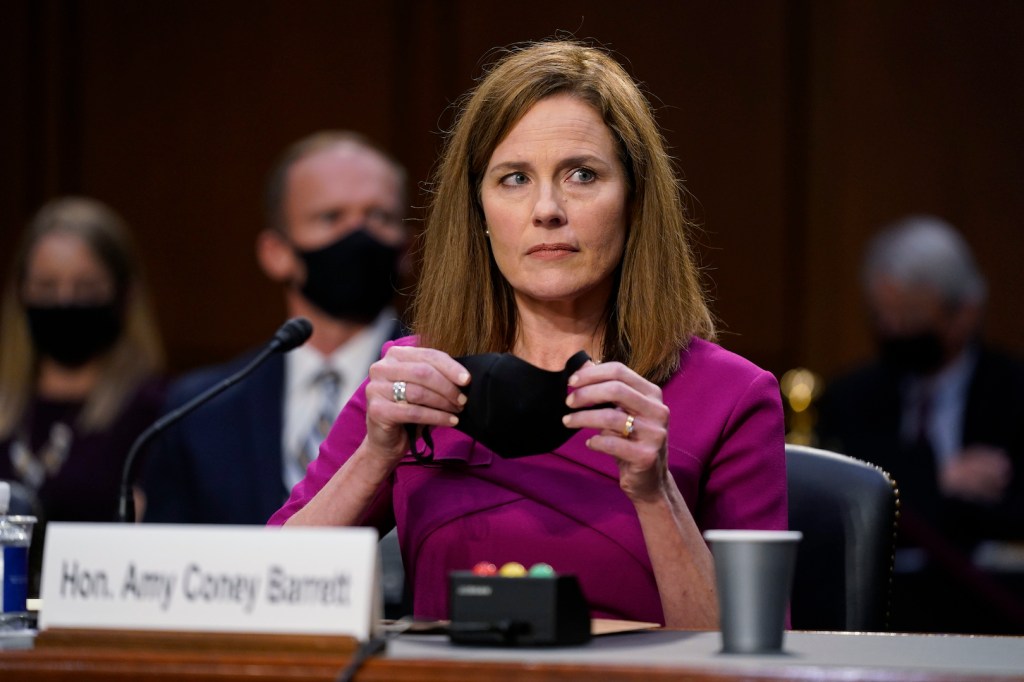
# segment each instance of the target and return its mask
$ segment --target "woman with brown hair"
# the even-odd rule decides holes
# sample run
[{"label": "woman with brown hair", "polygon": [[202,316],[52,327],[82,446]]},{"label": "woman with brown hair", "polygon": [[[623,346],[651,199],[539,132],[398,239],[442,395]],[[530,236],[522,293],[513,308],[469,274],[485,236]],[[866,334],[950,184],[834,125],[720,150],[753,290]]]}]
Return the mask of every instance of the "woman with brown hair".
[{"label": "woman with brown hair", "polygon": [[158,378],[163,366],[163,353],[131,235],[121,218],[104,204],[88,198],[66,197],[50,201],[37,212],[19,244],[4,293],[0,337],[0,478],[17,480],[35,492],[45,520],[112,521],[116,515],[121,469],[133,439],[159,415],[163,386]]},{"label": "woman with brown hair", "polygon": [[417,617],[446,616],[446,573],[482,562],[550,563],[557,571],[577,575],[595,616],[654,621],[677,627],[713,627],[718,623],[712,560],[700,532],[708,528],[785,528],[786,518],[782,412],[775,378],[713,343],[714,329],[688,239],[680,186],[648,102],[622,67],[599,48],[555,40],[509,51],[465,98],[437,169],[434,199],[423,236],[422,273],[414,304],[414,337],[396,341],[371,368],[368,380],[343,411],[316,461],[271,523],[390,526],[396,522]]}]

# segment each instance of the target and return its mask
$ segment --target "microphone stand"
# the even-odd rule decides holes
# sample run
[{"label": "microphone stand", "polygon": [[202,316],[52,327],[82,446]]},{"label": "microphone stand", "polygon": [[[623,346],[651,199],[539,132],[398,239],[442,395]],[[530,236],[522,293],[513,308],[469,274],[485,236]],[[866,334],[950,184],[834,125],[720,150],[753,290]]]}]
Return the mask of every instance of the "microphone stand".
[{"label": "microphone stand", "polygon": [[152,439],[191,412],[248,376],[272,354],[276,352],[287,352],[300,345],[308,339],[312,331],[312,324],[304,318],[293,318],[284,324],[277,332],[272,340],[242,369],[157,420],[138,436],[131,446],[122,470],[118,510],[118,521],[128,523],[135,522],[135,508],[134,499],[131,493],[131,478],[134,462],[140,452]]}]

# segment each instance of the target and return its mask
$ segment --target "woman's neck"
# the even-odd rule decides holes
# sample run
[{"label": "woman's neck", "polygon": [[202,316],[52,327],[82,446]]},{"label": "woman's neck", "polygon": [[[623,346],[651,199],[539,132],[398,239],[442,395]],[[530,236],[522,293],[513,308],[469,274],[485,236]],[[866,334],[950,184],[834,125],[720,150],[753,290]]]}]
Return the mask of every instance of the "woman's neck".
[{"label": "woman's neck", "polygon": [[596,361],[600,361],[603,351],[604,335],[607,323],[606,307],[603,302],[599,305],[582,306],[575,302],[557,303],[517,300],[519,316],[517,335],[513,350],[514,354],[538,367],[549,370],[562,370],[567,359],[580,350],[584,350]]},{"label": "woman's neck", "polygon": [[101,372],[101,361],[94,360],[79,368],[69,368],[62,366],[48,358],[41,358],[38,378],[36,384],[37,395],[46,399],[66,401],[77,401],[84,400],[97,385],[99,381]]}]

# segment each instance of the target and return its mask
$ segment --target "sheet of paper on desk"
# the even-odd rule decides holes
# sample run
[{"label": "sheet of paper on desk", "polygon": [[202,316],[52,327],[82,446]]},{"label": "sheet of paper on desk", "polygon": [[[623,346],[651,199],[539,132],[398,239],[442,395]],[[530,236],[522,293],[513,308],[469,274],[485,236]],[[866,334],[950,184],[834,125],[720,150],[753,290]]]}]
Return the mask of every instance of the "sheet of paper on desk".
[{"label": "sheet of paper on desk", "polygon": [[[383,622],[383,630],[391,632],[403,632],[413,634],[431,634],[446,633],[449,621],[445,620],[392,620]],[[596,636],[661,628],[660,624],[655,623],[623,620],[599,618],[592,618],[591,623],[591,635]]]},{"label": "sheet of paper on desk", "polygon": [[660,624],[656,623],[622,620],[598,618],[593,618],[591,621],[591,634],[594,636],[661,628]]}]

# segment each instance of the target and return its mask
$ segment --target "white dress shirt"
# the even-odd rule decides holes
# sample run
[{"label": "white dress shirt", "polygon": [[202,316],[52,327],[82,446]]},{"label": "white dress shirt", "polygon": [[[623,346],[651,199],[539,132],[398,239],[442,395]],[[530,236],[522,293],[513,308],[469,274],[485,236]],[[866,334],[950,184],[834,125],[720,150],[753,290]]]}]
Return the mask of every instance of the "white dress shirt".
[{"label": "white dress shirt", "polygon": [[318,376],[326,369],[332,369],[340,375],[340,388],[334,414],[338,413],[366,377],[370,365],[380,357],[381,346],[387,341],[395,324],[396,314],[392,308],[386,308],[372,323],[330,354],[326,356],[309,346],[300,346],[286,355],[285,363],[284,421],[282,431],[282,464],[283,478],[288,491],[306,475],[300,464],[298,456],[317,420],[321,409],[322,395],[317,383]]}]

